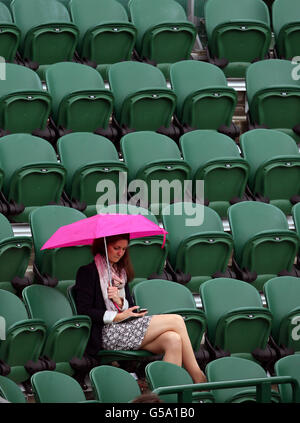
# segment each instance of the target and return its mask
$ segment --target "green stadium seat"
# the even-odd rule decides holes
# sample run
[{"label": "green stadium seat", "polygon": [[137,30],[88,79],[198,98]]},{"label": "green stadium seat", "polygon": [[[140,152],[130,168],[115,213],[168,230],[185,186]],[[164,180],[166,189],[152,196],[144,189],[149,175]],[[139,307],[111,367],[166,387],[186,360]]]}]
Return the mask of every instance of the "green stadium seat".
[{"label": "green stadium seat", "polygon": [[19,386],[13,381],[7,377],[1,376],[0,377],[0,393],[1,397],[11,403],[26,403],[26,399],[25,396]]},{"label": "green stadium seat", "polygon": [[214,65],[201,61],[187,60],[172,64],[170,70],[170,79],[173,90],[177,97],[176,112],[177,119],[183,128],[202,129],[211,129],[218,130],[234,138],[238,135],[238,128],[232,123],[232,119],[237,102],[237,94],[235,90],[228,86],[226,78],[221,69]]},{"label": "green stadium seat", "polygon": [[[195,42],[197,31],[195,25],[187,19],[186,13],[183,7],[177,2],[173,0],[153,0],[150,2],[147,0],[130,0],[129,7],[131,19],[137,30],[136,50],[139,58],[160,65],[164,64],[164,67],[169,64],[182,60],[189,59]],[[166,70],[165,76],[168,77],[168,71]]]},{"label": "green stadium seat", "polygon": [[299,125],[300,121],[299,117],[300,109],[300,85],[297,79],[293,77],[295,69],[295,65],[291,62],[287,60],[273,59],[253,63],[249,66],[246,73],[246,90],[249,109],[248,115],[249,129],[260,127],[264,127],[270,129],[278,129],[290,135],[299,143]]},{"label": "green stadium seat", "polygon": [[298,47],[300,39],[300,3],[296,0],[275,0],[272,6],[272,19],[276,44],[275,45],[277,54],[279,58],[290,60],[294,57],[299,55],[299,51]]},{"label": "green stadium seat", "polygon": [[[296,354],[297,355],[290,355],[282,358],[275,363],[275,372],[277,376],[288,376],[293,377],[297,382],[300,387],[300,355]],[[279,391],[282,403],[289,403],[293,402],[293,396],[292,387],[287,384],[279,384]],[[298,402],[299,404],[299,399]]]},{"label": "green stadium seat", "polygon": [[259,129],[256,129],[243,133],[240,138],[240,144],[242,151],[244,157],[250,166],[248,186],[256,200],[263,200],[280,208],[285,214],[290,215],[293,204],[297,202],[300,191],[300,155],[296,144],[293,138],[288,135],[276,130]]},{"label": "green stadium seat", "polygon": [[218,278],[204,282],[200,288],[200,295],[207,322],[206,343],[212,350],[211,357],[216,358],[226,355],[235,356],[251,360],[256,362],[257,355],[255,355],[258,350],[265,350],[268,343],[272,325],[272,316],[270,311],[264,307],[259,293],[256,288],[245,282],[240,280],[227,278]]},{"label": "green stadium seat", "polygon": [[268,280],[278,275],[282,272],[292,272],[293,268],[293,264],[299,248],[299,238],[295,232],[289,229],[289,225],[285,215],[279,208],[273,205],[255,201],[245,201],[231,206],[228,210],[228,217],[234,243],[234,247],[233,268],[239,279],[249,282],[260,291],[262,291],[264,283]]},{"label": "green stadium seat", "polygon": [[180,139],[180,146],[184,159],[190,166],[192,171],[191,175],[193,182],[193,195],[196,199],[196,181],[204,180],[204,192],[205,204],[214,209],[222,217],[226,217],[228,208],[233,202],[240,201],[245,198],[245,193],[249,170],[249,166],[246,160],[240,156],[239,150],[236,144],[230,137],[212,130],[196,130],[184,134]]},{"label": "green stadium seat", "polygon": [[6,79],[1,81],[0,88],[0,128],[4,131],[8,131],[11,133],[31,133],[36,130],[45,130],[47,125],[47,121],[49,117],[51,108],[51,98],[49,94],[43,90],[42,83],[39,77],[33,70],[13,63],[6,63]]},{"label": "green stadium seat", "polygon": [[12,62],[16,57],[17,51],[19,46],[21,35],[20,29],[14,24],[9,8],[4,3],[0,3],[0,27],[1,31],[0,36],[0,56],[4,58],[6,62]]},{"label": "green stadium seat", "polygon": [[162,214],[162,220],[164,228],[168,231],[167,238],[169,241],[169,253],[168,257],[171,267],[175,270],[180,269],[182,272],[191,274],[191,280],[185,285],[194,293],[198,293],[200,285],[204,282],[214,277],[218,274],[225,275],[227,270],[233,247],[232,236],[224,231],[222,221],[219,215],[215,211],[208,207],[200,204],[184,203],[175,203],[163,209]]},{"label": "green stadium seat", "polygon": [[26,236],[15,236],[11,224],[3,214],[0,214],[0,282],[0,289],[10,291],[15,294],[20,289],[28,284],[29,280],[25,277],[25,273],[29,264],[32,247],[32,241],[30,237]]},{"label": "green stadium seat", "polygon": [[81,212],[72,208],[60,206],[50,205],[48,206],[43,206],[33,211],[30,215],[30,225],[35,253],[33,267],[34,277],[36,282],[53,287],[65,284],[68,286],[75,281],[77,270],[80,266],[87,264],[92,261],[93,257],[89,246],[79,246],[44,250],[40,251],[41,248],[59,227],[66,225],[87,217]]},{"label": "green stadium seat", "polygon": [[134,287],[133,292],[135,303],[141,307],[147,309],[149,315],[164,314],[180,314],[184,319],[194,351],[198,352],[206,327],[205,315],[202,310],[197,309],[194,297],[190,290],[186,287],[180,284],[169,281],[157,279],[144,280]]},{"label": "green stadium seat", "polygon": [[60,136],[64,135],[70,131],[77,132],[93,132],[100,129],[108,129],[109,121],[112,112],[113,100],[111,92],[107,89],[101,76],[96,70],[88,66],[79,63],[61,62],[49,66],[46,72],[46,82],[48,90],[52,98],[52,117],[59,131]]},{"label": "green stadium seat", "polygon": [[46,326],[42,319],[34,318],[29,318],[24,304],[21,299],[11,292],[1,289],[0,292],[0,303],[1,317],[5,319],[5,323],[6,335],[4,341],[1,336],[0,350],[1,368],[4,363],[10,367],[10,371],[6,374],[1,373],[7,377],[17,383],[26,382],[30,376],[27,367],[30,361],[37,363],[41,354],[46,335]]},{"label": "green stadium seat", "polygon": [[31,380],[34,396],[36,403],[93,403],[98,401],[86,400],[84,392],[80,384],[75,379],[68,375],[55,371],[49,371],[45,370],[32,375]]},{"label": "green stadium seat", "polygon": [[[175,141],[164,135],[149,131],[139,131],[141,132],[130,133],[121,138],[120,144],[123,157],[128,169],[128,182],[133,184],[135,180],[140,180],[145,182],[147,187],[147,192],[139,194],[142,198],[141,203],[143,207],[151,209],[156,214],[160,214],[162,207],[176,201],[182,201],[186,191],[185,181],[190,179],[190,167],[181,157],[180,151]],[[163,188],[159,189],[159,185],[169,187],[173,188],[169,190]],[[132,192],[137,191],[135,186]]]},{"label": "green stadium seat", "polygon": [[34,284],[25,288],[22,292],[23,300],[31,318],[41,319],[45,322],[47,329],[47,334],[45,342],[43,346],[42,355],[47,356],[56,363],[56,371],[72,375],[74,374],[74,370],[70,364],[70,360],[75,357],[79,359],[83,357],[90,333],[90,328],[91,324],[88,316],[74,314],[68,299],[62,293],[51,287]]},{"label": "green stadium seat", "polygon": [[[216,382],[244,380],[258,379],[268,379],[266,371],[258,364],[249,360],[237,357],[225,357],[209,362],[206,368],[206,371],[208,382]],[[256,391],[255,387],[243,387],[241,388],[232,388],[212,390],[213,395],[216,403],[249,403],[256,402]],[[278,392],[272,390],[271,402],[276,403],[280,402],[280,398]]]},{"label": "green stadium seat", "polygon": [[30,212],[40,206],[52,203],[59,203],[62,193],[65,181],[65,176],[66,172],[62,165],[58,163],[55,151],[49,142],[43,139],[27,134],[11,134],[3,137],[0,144],[0,161],[4,174],[3,193],[8,201],[12,201],[25,207],[20,213],[9,217],[16,222],[24,222],[28,223]]},{"label": "green stadium seat", "polygon": [[245,0],[241,2],[238,0],[228,0],[225,4],[223,0],[208,0],[205,4],[204,11],[205,23],[208,42],[208,52],[211,63],[221,65],[226,77],[244,78],[246,69],[253,61],[262,60],[267,56],[271,41],[271,29],[269,12],[266,4],[261,0]]},{"label": "green stadium seat", "polygon": [[102,191],[98,186],[102,181],[106,184],[106,180],[113,184],[115,189],[115,194],[119,199],[119,178],[120,172],[127,173],[127,168],[125,164],[119,160],[118,152],[112,142],[103,136],[85,132],[78,132],[65,135],[57,140],[57,148],[61,162],[67,171],[67,175],[65,191],[69,199],[76,200],[80,202],[84,202],[87,206],[84,212],[87,216],[91,216],[97,213],[97,202]]},{"label": "green stadium seat", "polygon": [[122,131],[122,135],[125,135],[127,129],[139,131],[146,130],[155,131],[162,127],[169,128],[175,107],[176,98],[174,92],[167,87],[166,79],[161,71],[157,68],[149,64],[131,61],[112,64],[109,70],[109,84],[114,97],[114,117],[116,122]]},{"label": "green stadium seat", "polygon": [[69,13],[67,9],[61,2],[54,0],[28,0],[24,2],[21,0],[14,0],[10,5],[14,21],[21,31],[20,51],[23,61],[31,66],[33,61],[39,66],[38,72],[42,78],[47,65],[54,63],[71,60],[72,61],[78,39],[78,30],[75,25],[71,21]]},{"label": "green stadium seat", "polygon": [[104,365],[93,368],[90,372],[89,375],[95,399],[102,403],[126,403],[130,402],[141,395],[141,390],[134,376],[123,369],[113,366]]},{"label": "green stadium seat", "polygon": [[83,2],[80,0],[72,0],[69,4],[70,13],[73,21],[79,30],[79,40],[77,50],[78,54],[82,59],[91,61],[98,65],[97,69],[101,74],[103,79],[107,80],[107,72],[110,64],[132,59],[131,58],[136,38],[136,28],[128,19],[127,13],[125,9],[118,1],[112,0],[87,0]]},{"label": "green stadium seat", "polygon": [[288,276],[274,277],[264,285],[264,293],[267,305],[273,316],[272,333],[273,338],[278,347],[279,356],[280,358],[280,349],[288,349],[291,354],[291,352],[300,353],[300,340],[298,339],[297,329],[296,325],[299,324],[300,308],[299,300],[300,286],[300,280],[298,277]]}]

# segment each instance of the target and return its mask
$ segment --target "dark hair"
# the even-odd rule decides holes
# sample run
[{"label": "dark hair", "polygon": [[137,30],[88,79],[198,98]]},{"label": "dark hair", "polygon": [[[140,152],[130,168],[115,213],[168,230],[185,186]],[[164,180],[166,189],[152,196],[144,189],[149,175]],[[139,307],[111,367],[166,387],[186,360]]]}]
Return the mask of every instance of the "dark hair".
[{"label": "dark hair", "polygon": [[[120,273],[122,269],[125,269],[127,276],[127,281],[130,282],[134,277],[134,273],[128,249],[126,249],[125,253],[119,261],[115,264],[116,270]],[[101,254],[104,258],[106,256],[105,249],[104,238],[96,238],[92,245],[92,253],[95,257],[97,254]],[[114,243],[120,240],[127,240],[129,244],[130,239],[129,234],[120,234],[118,235],[110,236],[106,237],[107,246],[112,243]]]},{"label": "dark hair", "polygon": [[147,393],[143,393],[130,402],[134,403],[160,403],[164,402],[157,394],[150,392],[145,392]]}]

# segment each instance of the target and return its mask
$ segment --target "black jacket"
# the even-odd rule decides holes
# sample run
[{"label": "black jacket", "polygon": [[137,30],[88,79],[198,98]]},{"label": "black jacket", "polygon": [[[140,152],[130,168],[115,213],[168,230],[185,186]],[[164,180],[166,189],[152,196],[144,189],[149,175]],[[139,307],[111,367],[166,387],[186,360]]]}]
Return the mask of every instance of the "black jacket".
[{"label": "black jacket", "polygon": [[[86,349],[86,353],[95,356],[102,347],[102,328],[104,325],[103,318],[106,308],[100,285],[98,272],[94,261],[89,264],[80,267],[76,276],[75,293],[74,297],[78,314],[88,315],[91,318],[92,324],[90,337]],[[130,307],[135,305],[129,290],[128,283],[125,284],[125,292],[126,298]]]}]

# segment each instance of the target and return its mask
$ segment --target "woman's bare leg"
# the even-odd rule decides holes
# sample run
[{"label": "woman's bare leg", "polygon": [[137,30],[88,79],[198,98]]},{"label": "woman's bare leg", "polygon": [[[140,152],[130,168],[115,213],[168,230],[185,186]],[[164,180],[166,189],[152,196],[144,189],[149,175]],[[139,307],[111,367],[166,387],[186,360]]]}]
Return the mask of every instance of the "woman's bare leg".
[{"label": "woman's bare leg", "polygon": [[143,344],[142,348],[155,354],[164,354],[163,360],[180,366],[182,365],[182,343],[181,338],[179,334],[173,331],[166,331],[160,335],[155,339],[147,344]]},{"label": "woman's bare leg", "polygon": [[[163,315],[153,315],[140,348],[144,349],[161,335],[166,332],[171,331],[176,332],[180,336],[182,345],[182,361],[183,365],[190,375],[195,383],[205,382],[206,378],[204,374],[201,370],[196,360],[183,318],[179,315],[173,314],[167,314]],[[168,361],[165,357],[164,361]]]}]

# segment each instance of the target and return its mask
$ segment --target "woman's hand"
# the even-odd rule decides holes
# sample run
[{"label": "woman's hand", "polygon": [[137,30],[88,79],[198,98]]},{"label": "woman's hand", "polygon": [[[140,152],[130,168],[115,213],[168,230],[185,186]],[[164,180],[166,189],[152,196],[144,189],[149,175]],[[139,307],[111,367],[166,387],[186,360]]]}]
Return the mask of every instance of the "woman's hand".
[{"label": "woman's hand", "polygon": [[134,317],[141,317],[146,315],[147,313],[147,311],[141,313],[137,313],[133,311],[139,308],[139,306],[133,306],[124,311],[117,314],[114,319],[114,323],[115,321],[116,323],[120,322],[126,318],[133,316]]},{"label": "woman's hand", "polygon": [[117,287],[115,286],[109,286],[107,290],[108,294],[108,298],[117,304],[117,305],[122,307],[123,303],[123,299],[119,296],[119,291]]}]

